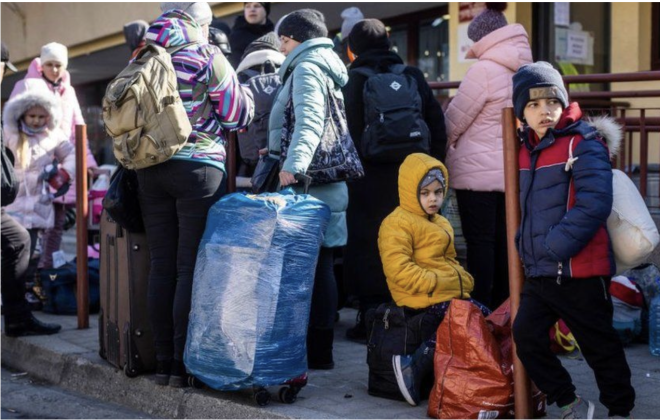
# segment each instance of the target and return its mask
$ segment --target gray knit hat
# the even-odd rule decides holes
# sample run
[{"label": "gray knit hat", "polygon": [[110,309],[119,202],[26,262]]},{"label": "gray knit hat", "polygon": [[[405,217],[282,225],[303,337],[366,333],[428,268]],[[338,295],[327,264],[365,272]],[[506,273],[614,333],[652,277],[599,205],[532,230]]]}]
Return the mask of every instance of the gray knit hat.
[{"label": "gray knit hat", "polygon": [[285,36],[301,43],[310,39],[327,37],[328,31],[325,22],[325,16],[320,12],[313,9],[301,9],[288,14],[281,22],[278,29],[278,36]]},{"label": "gray knit hat", "polygon": [[568,94],[565,88],[561,74],[548,62],[541,61],[521,66],[513,76],[513,101],[515,113],[518,119],[522,121],[524,118],[524,109],[528,102],[533,99],[538,99],[557,98],[561,103],[564,109],[568,106]]},{"label": "gray knit hat", "polygon": [[425,187],[429,185],[436,180],[439,181],[444,190],[446,183],[443,173],[440,169],[434,168],[429,171],[422,180],[420,184],[420,189]]},{"label": "gray knit hat", "polygon": [[160,2],[160,8],[162,12],[164,12],[175,9],[180,10],[191,16],[199,25],[210,24],[213,19],[213,14],[209,5],[207,2]]},{"label": "gray knit hat", "polygon": [[484,37],[492,32],[505,26],[508,24],[507,20],[502,12],[506,9],[508,3],[493,3],[487,2],[487,9],[474,18],[468,27],[468,37],[475,43],[479,41]]}]

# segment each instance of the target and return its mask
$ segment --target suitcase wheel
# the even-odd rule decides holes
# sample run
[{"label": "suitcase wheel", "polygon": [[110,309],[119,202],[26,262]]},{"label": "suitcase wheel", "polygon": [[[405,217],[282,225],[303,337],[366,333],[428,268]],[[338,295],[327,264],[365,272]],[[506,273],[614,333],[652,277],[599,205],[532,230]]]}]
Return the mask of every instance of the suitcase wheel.
[{"label": "suitcase wheel", "polygon": [[290,386],[286,386],[280,388],[278,396],[279,396],[279,400],[283,403],[288,404],[293,404],[297,399],[297,395],[300,389],[301,388]]},{"label": "suitcase wheel", "polygon": [[267,389],[263,388],[255,388],[253,391],[253,397],[255,402],[260,406],[267,406],[270,402],[271,396]]},{"label": "suitcase wheel", "polygon": [[124,367],[124,372],[126,376],[130,378],[134,378],[138,376],[139,374],[139,373],[135,368],[131,369],[127,363]]},{"label": "suitcase wheel", "polygon": [[199,379],[192,375],[191,374],[188,378],[188,384],[191,388],[198,389],[203,389],[205,388],[205,384]]}]

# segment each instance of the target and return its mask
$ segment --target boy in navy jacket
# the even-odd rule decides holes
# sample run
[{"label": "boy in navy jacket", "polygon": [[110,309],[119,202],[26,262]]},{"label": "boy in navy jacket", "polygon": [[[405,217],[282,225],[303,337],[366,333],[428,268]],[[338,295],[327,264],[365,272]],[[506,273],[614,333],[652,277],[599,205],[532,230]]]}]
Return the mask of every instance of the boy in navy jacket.
[{"label": "boy in navy jacket", "polygon": [[568,103],[568,96],[559,73],[549,63],[539,62],[521,67],[513,77],[513,98],[516,115],[524,124],[519,155],[521,224],[516,240],[525,271],[526,280],[521,297],[521,303],[513,328],[518,355],[532,380],[548,397],[548,403],[555,403],[563,409],[562,418],[594,418],[594,404],[577,396],[570,375],[550,349],[549,330],[561,317],[573,333],[589,366],[593,369],[600,392],[600,401],[609,409],[609,416],[628,417],[634,406],[635,392],[630,383],[631,375],[620,340],[612,326],[612,307],[609,284],[616,268],[606,222],[612,208],[612,171],[609,152],[615,152],[621,140],[620,127],[604,118],[595,123],[584,121],[578,103]]}]

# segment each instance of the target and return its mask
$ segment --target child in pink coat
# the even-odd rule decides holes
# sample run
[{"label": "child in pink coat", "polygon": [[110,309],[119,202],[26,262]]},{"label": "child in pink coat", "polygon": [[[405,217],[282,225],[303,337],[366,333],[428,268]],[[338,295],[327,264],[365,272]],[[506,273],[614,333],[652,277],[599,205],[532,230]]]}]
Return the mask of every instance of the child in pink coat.
[{"label": "child in pink coat", "polygon": [[[68,63],[68,51],[65,45],[54,42],[42,46],[41,55],[33,60],[28,69],[26,77],[15,84],[10,99],[24,92],[30,81],[39,80],[46,82],[47,90],[56,98],[61,117],[59,120],[58,127],[71,144],[75,146],[76,125],[85,124],[75,90],[71,85],[70,73],[66,70]],[[67,208],[74,208],[76,203],[76,187],[73,183],[66,194],[54,200],[54,222],[51,228],[47,229],[44,234],[43,241],[49,252],[41,261],[39,268],[52,268],[52,252],[60,249],[63,234]],[[93,169],[98,166],[88,146],[87,153],[87,166]]]},{"label": "child in pink coat", "polygon": [[[3,137],[8,148],[12,151],[15,158],[15,170],[20,186],[15,201],[5,208],[13,218],[29,231],[32,240],[31,255],[34,251],[39,234],[53,226],[55,217],[53,200],[65,194],[70,187],[70,183],[64,182],[55,189],[51,188],[53,178],[60,176],[64,179],[72,179],[75,174],[75,156],[74,147],[58,127],[60,120],[60,108],[56,98],[51,94],[43,80],[30,80],[25,83],[25,91],[9,100],[3,109]],[[43,265],[42,260],[56,251],[44,244],[39,267]]]}]

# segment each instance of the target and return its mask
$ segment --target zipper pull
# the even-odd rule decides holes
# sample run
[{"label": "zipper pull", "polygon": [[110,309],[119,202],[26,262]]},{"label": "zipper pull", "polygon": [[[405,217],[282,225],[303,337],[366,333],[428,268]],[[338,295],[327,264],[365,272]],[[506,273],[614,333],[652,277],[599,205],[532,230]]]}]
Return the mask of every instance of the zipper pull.
[{"label": "zipper pull", "polygon": [[389,329],[389,323],[388,318],[390,311],[390,309],[387,309],[383,318],[384,326],[385,330]]},{"label": "zipper pull", "polygon": [[380,123],[384,123],[384,114],[382,113],[380,113]]},{"label": "zipper pull", "polygon": [[560,262],[558,264],[558,273],[556,281],[558,285],[561,285],[561,282],[563,270],[563,264],[564,263]]}]

